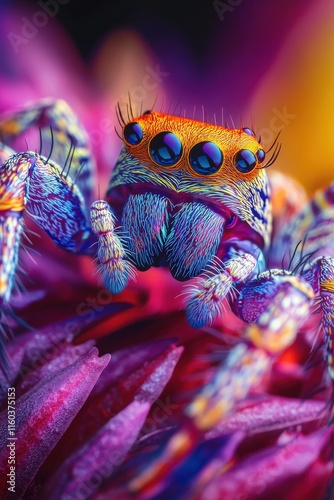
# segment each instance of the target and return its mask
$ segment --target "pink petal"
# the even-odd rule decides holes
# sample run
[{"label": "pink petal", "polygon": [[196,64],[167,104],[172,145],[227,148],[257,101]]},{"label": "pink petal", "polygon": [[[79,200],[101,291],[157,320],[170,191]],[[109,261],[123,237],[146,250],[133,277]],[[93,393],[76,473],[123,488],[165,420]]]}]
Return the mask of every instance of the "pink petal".
[{"label": "pink petal", "polygon": [[48,483],[44,496],[51,499],[67,495],[76,495],[80,491],[95,491],[93,484],[98,476],[100,483],[108,478],[122,462],[133,445],[146,418],[153,402],[158,398],[169,379],[184,348],[173,347],[167,351],[166,355],[157,362],[153,371],[151,371],[146,379],[134,396],[134,401],[114,417],[109,420],[90,440],[69,458],[64,463]]},{"label": "pink petal", "polygon": [[[91,351],[70,366],[46,378],[17,400],[16,409],[16,458],[16,492],[18,496],[23,494],[48,455],[65,431],[88,396],[93,386],[110,359],[109,355],[98,358],[98,350],[94,347]],[[3,445],[0,454],[0,469],[2,474],[0,481],[0,490],[4,491],[6,487],[6,477],[8,466],[7,462],[8,452],[5,443],[12,442],[7,440],[7,410],[0,415],[0,434]]]},{"label": "pink petal", "polygon": [[165,351],[176,339],[160,339],[138,345],[137,345],[111,353],[110,363],[97,382],[92,392],[91,396],[96,395],[106,390],[107,387],[120,381],[125,376],[143,366],[147,361],[151,360]]},{"label": "pink petal", "polygon": [[[253,454],[206,486],[201,493],[196,496],[196,500],[235,500],[236,498],[282,500],[293,500],[298,498],[305,500],[319,500],[323,498],[326,486],[334,470],[333,460],[329,458],[325,459],[322,455],[330,442],[330,438],[333,433],[333,427],[318,431],[306,436],[301,435],[293,439],[285,445],[274,447],[264,451]],[[316,469],[311,491],[309,481],[305,481],[309,473]],[[291,488],[294,488],[294,496],[290,496]]]},{"label": "pink petal", "polygon": [[319,401],[290,399],[273,396],[263,401],[253,401],[240,405],[238,409],[227,417],[213,430],[207,433],[206,438],[212,438],[219,435],[237,431],[241,429],[247,432],[248,435],[271,431],[315,421],[320,422],[325,420],[328,412],[328,408],[325,402]]},{"label": "pink petal", "polygon": [[[183,348],[171,345],[166,349],[167,341],[163,340],[156,343],[152,342],[138,347],[138,360],[134,356],[134,348],[129,349],[128,354],[125,350],[119,351],[122,355],[120,359],[118,353],[113,354],[114,363],[107,367],[107,372],[97,388],[93,391],[75,420],[64,436],[52,457],[52,465],[62,463],[69,452],[81,445],[103,426],[107,421],[123,409],[135,399],[141,398],[153,402],[158,396],[156,391],[161,391],[157,376],[163,377],[163,380],[170,377],[175,365],[181,354]],[[156,376],[156,383],[151,382]],[[116,374],[116,380],[113,374],[114,369]],[[154,356],[155,351],[158,355]]]},{"label": "pink petal", "polygon": [[[35,368],[48,361],[50,355],[57,352],[71,340],[63,325],[58,324],[51,327],[44,331],[43,330],[25,333],[16,337],[5,346],[10,360],[10,368],[8,372],[9,383],[12,384],[18,376],[23,378],[27,372]],[[0,371],[0,381],[2,385],[7,387],[8,383],[6,383],[2,373]],[[0,401],[3,401],[4,395],[0,393]]]},{"label": "pink petal", "polygon": [[71,345],[63,346],[62,350],[58,356],[51,356],[43,365],[34,370],[27,373],[22,380],[16,387],[16,395],[19,397],[28,391],[32,387],[49,375],[69,366],[73,363],[80,357],[87,353],[94,345],[95,341],[88,341],[83,344],[76,346]]},{"label": "pink petal", "polygon": [[122,462],[133,445],[144,422],[150,408],[150,403],[143,401],[134,401],[114,417],[88,442],[77,452],[67,459],[63,465],[47,484],[47,487],[42,491],[45,498],[57,500],[68,495],[74,498],[82,491],[92,493],[95,489],[94,485],[97,480],[100,484],[111,475]]},{"label": "pink petal", "polygon": [[[64,349],[69,347],[70,343],[73,339],[73,325],[77,328],[82,328],[81,323],[81,318],[71,318],[71,320],[57,322],[39,330],[25,333],[17,336],[6,345],[6,348],[10,362],[10,367],[7,374],[9,380],[9,384],[5,380],[3,373],[0,370],[0,382],[2,386],[7,387],[15,382],[19,384],[24,383],[26,375],[31,372],[39,369],[60,354]],[[5,394],[0,392],[0,402],[4,402]]]}]

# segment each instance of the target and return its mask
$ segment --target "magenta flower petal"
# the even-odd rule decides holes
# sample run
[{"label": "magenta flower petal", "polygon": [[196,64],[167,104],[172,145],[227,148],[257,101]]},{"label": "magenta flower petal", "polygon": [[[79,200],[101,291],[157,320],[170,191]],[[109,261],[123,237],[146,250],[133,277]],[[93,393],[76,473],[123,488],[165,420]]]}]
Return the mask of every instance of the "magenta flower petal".
[{"label": "magenta flower petal", "polygon": [[169,379],[184,348],[173,347],[167,351],[165,356],[159,359],[155,366],[134,397],[134,401],[110,420],[83,446],[68,459],[64,463],[48,484],[43,496],[52,499],[57,499],[64,495],[77,495],[83,491],[90,493],[96,489],[96,481],[100,484],[112,474],[117,466],[120,465],[133,445],[146,418],[153,402],[158,398]]},{"label": "magenta flower petal", "polygon": [[101,375],[94,388],[91,395],[92,396],[106,390],[106,387],[121,381],[123,377],[141,367],[150,360],[163,353],[176,339],[160,339],[158,340],[137,345],[111,353],[111,358],[108,366]]},{"label": "magenta flower petal", "polygon": [[[46,378],[17,400],[16,409],[16,439],[15,443],[16,449],[16,494],[20,497],[25,491],[48,455],[65,431],[88,396],[97,379],[109,361],[109,354],[99,358],[97,349],[93,348],[84,356],[68,367]],[[2,447],[0,454],[1,473],[0,486],[0,491],[6,491],[6,482],[8,449],[5,444],[12,441],[7,441],[7,410],[0,415],[0,432]]]},{"label": "magenta flower petal", "polygon": [[[40,331],[28,332],[17,337],[7,344],[6,348],[10,362],[10,368],[7,374],[10,385],[19,377],[24,377],[27,372],[38,367],[42,363],[47,362],[51,354],[58,351],[64,344],[68,345],[68,343],[71,339],[66,333],[64,328],[50,328],[50,331]],[[5,381],[3,372],[0,369],[0,378],[1,386],[7,387],[9,383]],[[3,401],[4,393],[0,393],[0,401]]]},{"label": "magenta flower petal", "polygon": [[44,364],[36,369],[29,372],[25,375],[21,382],[16,385],[16,393],[17,397],[21,396],[40,381],[49,375],[69,366],[73,363],[80,357],[87,353],[94,345],[95,341],[88,341],[77,346],[72,345],[62,346],[61,352],[53,357],[50,356]]},{"label": "magenta flower petal", "polygon": [[207,433],[207,438],[212,438],[218,435],[237,431],[241,429],[245,431],[250,435],[285,428],[309,422],[319,422],[324,421],[328,416],[328,407],[324,402],[320,401],[291,399],[274,396],[262,401],[256,400],[240,405],[238,409],[233,413],[229,415],[213,430]]},{"label": "magenta flower petal", "polygon": [[[275,500],[291,500],[295,499],[312,500],[319,500],[324,498],[326,486],[334,471],[334,465],[333,460],[330,456],[330,438],[333,438],[334,426],[330,428],[322,429],[307,436],[301,435],[294,436],[288,443],[255,453],[250,457],[240,462],[234,467],[208,484],[196,498],[196,500],[236,500],[236,491],[240,498],[262,500],[268,499]],[[310,473],[313,480],[305,480]]]},{"label": "magenta flower petal", "polygon": [[43,497],[57,500],[68,495],[74,498],[81,494],[89,495],[106,480],[122,462],[135,441],[150,409],[149,402],[135,400],[113,418],[85,445],[68,459],[48,483],[47,487],[43,492]]},{"label": "magenta flower petal", "polygon": [[[99,382],[99,387],[94,389],[76,418],[63,437],[49,460],[54,468],[60,467],[68,455],[79,447],[98,432],[109,420],[121,411],[134,400],[142,400],[152,404],[158,397],[169,379],[184,348],[171,345],[166,350],[166,341],[158,341],[155,347],[153,343],[147,344],[145,348],[138,347],[139,351],[138,361],[142,360],[139,368],[135,359],[133,349],[129,349],[129,356],[125,351],[120,351],[123,355],[123,359],[118,359],[118,353],[113,354],[115,364],[108,366],[104,379],[104,383]],[[150,354],[163,348],[163,352],[149,360]],[[123,365],[131,371],[122,375],[127,370],[121,370],[116,364]],[[113,381],[112,373],[114,369],[118,375]],[[143,360],[145,356],[149,359],[145,363]],[[110,384],[105,383],[110,378]],[[142,348],[142,356],[139,354]]]},{"label": "magenta flower petal", "polygon": [[158,398],[161,393],[163,388],[171,376],[175,366],[183,351],[183,347],[177,347],[173,345],[166,351],[165,356],[160,358],[160,362],[157,362],[156,365],[150,374],[146,379],[140,388],[138,394],[136,394],[135,399],[147,401],[153,403]]},{"label": "magenta flower petal", "polygon": [[[16,381],[19,385],[25,378],[27,373],[37,370],[59,355],[63,349],[69,347],[70,343],[73,339],[73,335],[68,332],[67,326],[68,322],[60,322],[52,324],[46,328],[31,332],[24,333],[14,339],[5,346],[10,360],[10,367],[7,374],[10,385]],[[0,382],[2,387],[7,387],[9,383],[5,381],[3,372],[0,369]],[[4,393],[0,393],[0,403],[4,398]],[[73,318],[70,323],[79,323]]]}]

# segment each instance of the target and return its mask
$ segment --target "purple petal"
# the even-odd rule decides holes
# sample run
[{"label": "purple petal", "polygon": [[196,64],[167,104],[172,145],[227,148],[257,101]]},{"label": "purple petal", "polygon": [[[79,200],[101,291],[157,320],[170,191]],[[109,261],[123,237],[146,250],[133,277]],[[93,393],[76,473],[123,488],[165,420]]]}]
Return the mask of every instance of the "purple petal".
[{"label": "purple petal", "polygon": [[[37,370],[61,353],[63,349],[68,347],[73,338],[73,334],[69,330],[68,325],[81,324],[78,318],[72,318],[71,321],[64,321],[52,324],[46,328],[35,331],[22,334],[16,337],[6,345],[6,348],[10,362],[10,368],[7,373],[9,384],[5,379],[3,374],[0,370],[0,386],[7,387],[15,381],[19,382],[23,380],[28,372]],[[6,394],[0,392],[0,403],[3,403]]]},{"label": "purple petal", "polygon": [[264,401],[255,401],[244,405],[235,412],[227,417],[213,430],[206,434],[207,438],[212,438],[218,435],[236,431],[241,429],[247,432],[248,435],[280,429],[313,421],[324,420],[328,409],[325,403],[321,401],[291,399],[278,397],[272,397]]},{"label": "purple petal", "polygon": [[[71,338],[66,332],[63,324],[57,324],[45,330],[30,332],[18,336],[6,345],[6,348],[10,362],[10,367],[8,374],[9,384],[13,383],[17,377],[23,378],[27,372],[38,367],[42,364],[46,363],[51,355],[60,351],[61,347],[68,344]],[[2,386],[7,387],[8,383],[5,380],[4,376],[0,371],[0,381]],[[4,394],[0,392],[0,401],[3,402]]]},{"label": "purple petal", "polygon": [[134,401],[113,418],[84,446],[77,452],[70,457],[48,483],[46,489],[42,491],[45,498],[57,500],[68,495],[72,498],[75,498],[84,492],[90,495],[105,479],[109,477],[122,462],[134,443],[150,409],[150,403],[142,401]]},{"label": "purple petal", "polygon": [[64,346],[60,354],[47,360],[47,362],[40,367],[27,373],[22,380],[16,387],[16,395],[19,397],[28,391],[32,387],[49,375],[69,366],[73,363],[80,357],[87,353],[95,345],[95,341],[88,341],[83,344],[76,346],[69,344],[68,346]]},{"label": "purple petal", "polygon": [[[68,427],[88,396],[93,386],[110,359],[109,355],[98,358],[98,350],[94,347],[91,351],[70,366],[46,378],[17,400],[16,409],[16,439],[15,443],[16,449],[16,493],[18,497],[23,494],[50,452]],[[0,482],[0,489],[5,490],[6,482],[8,449],[3,444],[8,443],[7,436],[7,410],[0,415],[0,434],[3,445],[0,454],[0,468],[2,476]]]},{"label": "purple petal", "polygon": [[145,343],[111,353],[110,363],[99,379],[92,392],[92,396],[101,392],[105,391],[107,387],[122,379],[125,375],[134,371],[143,365],[148,361],[159,355],[167,349],[176,339],[161,339],[154,341]]},{"label": "purple petal", "polygon": [[[306,436],[300,435],[292,439],[286,445],[273,447],[268,450],[252,454],[252,456],[242,461],[227,472],[223,474],[206,486],[195,500],[234,500],[238,498],[281,500],[292,500],[296,498],[317,500],[323,497],[326,484],[333,472],[333,461],[328,458],[328,464],[321,456],[329,441],[334,429],[326,428]],[[317,471],[318,482],[312,482],[313,492],[310,491],[310,486],[306,479],[309,472],[314,467],[322,470]],[[290,495],[291,487],[295,487],[294,494],[298,496]]]},{"label": "purple petal", "polygon": [[109,421],[83,446],[68,459],[64,463],[48,484],[46,489],[43,493],[45,497],[52,499],[67,495],[76,496],[82,491],[93,492],[97,487],[93,485],[98,481],[98,486],[110,476],[118,465],[120,465],[133,445],[147,416],[152,404],[159,396],[171,376],[175,366],[183,350],[182,347],[173,347],[160,361],[141,386],[134,398],[133,402]]},{"label": "purple petal", "polygon": [[[80,446],[104,425],[109,420],[133,401],[140,398],[152,402],[157,398],[160,391],[159,378],[163,381],[170,377],[176,363],[179,358],[183,348],[170,345],[170,340],[162,340],[137,346],[138,352],[137,360],[135,355],[136,347],[116,352],[112,356],[113,364],[106,368],[107,372],[98,383],[98,387],[93,390],[84,406],[71,426],[57,447],[57,457],[52,456],[53,465],[62,463],[69,453]],[[164,411],[160,408],[159,415]],[[165,406],[169,407],[168,402]]]}]

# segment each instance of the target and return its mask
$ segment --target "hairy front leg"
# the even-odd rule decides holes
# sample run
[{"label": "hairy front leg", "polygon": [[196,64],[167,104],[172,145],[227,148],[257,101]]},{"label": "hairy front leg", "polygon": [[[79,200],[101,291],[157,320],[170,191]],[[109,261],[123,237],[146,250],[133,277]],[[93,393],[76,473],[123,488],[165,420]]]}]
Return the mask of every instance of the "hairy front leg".
[{"label": "hairy front leg", "polygon": [[187,319],[191,326],[198,328],[212,323],[222,311],[222,302],[233,289],[235,285],[243,281],[255,270],[257,264],[257,260],[252,254],[239,252],[235,254],[228,260],[222,264],[223,268],[221,272],[218,272],[206,278],[200,278],[199,284],[190,288],[190,298],[187,303],[186,310]]},{"label": "hairy front leg", "polygon": [[93,232],[98,236],[98,259],[100,263],[104,283],[106,287],[111,293],[116,294],[120,293],[126,286],[130,277],[134,274],[134,268],[127,258],[126,251],[123,244],[122,239],[116,232],[115,227],[115,217],[107,202],[102,199],[93,203],[91,207],[91,223]]}]

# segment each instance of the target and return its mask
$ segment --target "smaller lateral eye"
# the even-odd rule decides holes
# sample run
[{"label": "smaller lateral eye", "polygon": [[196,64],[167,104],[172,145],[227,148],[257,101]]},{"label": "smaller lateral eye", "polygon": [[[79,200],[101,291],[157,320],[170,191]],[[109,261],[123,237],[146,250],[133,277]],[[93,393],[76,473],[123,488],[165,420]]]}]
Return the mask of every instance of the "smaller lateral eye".
[{"label": "smaller lateral eye", "polygon": [[136,145],[140,143],[143,137],[143,131],[141,126],[136,122],[133,122],[129,123],[124,127],[123,134],[125,141],[131,145]]},{"label": "smaller lateral eye", "polygon": [[247,134],[251,136],[256,137],[254,131],[247,127],[243,128],[243,131]]},{"label": "smaller lateral eye", "polygon": [[256,154],[257,158],[260,164],[261,163],[262,163],[265,157],[265,153],[264,150],[261,149],[260,148]]},{"label": "smaller lateral eye", "polygon": [[247,173],[253,170],[257,164],[257,160],[255,156],[251,151],[246,149],[242,149],[235,155],[234,160],[235,165],[237,169],[238,170],[242,173]]}]

